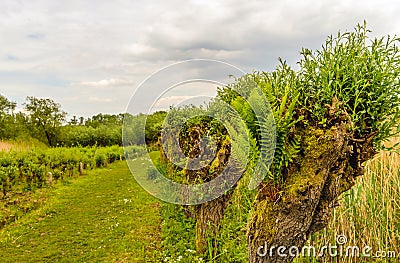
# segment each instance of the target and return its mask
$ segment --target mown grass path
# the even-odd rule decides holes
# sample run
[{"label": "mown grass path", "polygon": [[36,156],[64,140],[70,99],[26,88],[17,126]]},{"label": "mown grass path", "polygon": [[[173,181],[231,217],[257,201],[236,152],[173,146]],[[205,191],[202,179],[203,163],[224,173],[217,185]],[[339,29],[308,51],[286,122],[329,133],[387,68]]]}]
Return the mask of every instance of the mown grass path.
[{"label": "mown grass path", "polygon": [[[106,168],[92,171],[68,184],[57,187],[51,194],[43,207],[27,215],[1,230],[0,235],[0,262],[154,262],[154,252],[158,249],[161,219],[159,211],[159,202],[147,193],[138,185],[129,171],[125,162],[120,162]],[[140,161],[134,161],[138,168],[138,172],[145,172],[145,165]]]}]

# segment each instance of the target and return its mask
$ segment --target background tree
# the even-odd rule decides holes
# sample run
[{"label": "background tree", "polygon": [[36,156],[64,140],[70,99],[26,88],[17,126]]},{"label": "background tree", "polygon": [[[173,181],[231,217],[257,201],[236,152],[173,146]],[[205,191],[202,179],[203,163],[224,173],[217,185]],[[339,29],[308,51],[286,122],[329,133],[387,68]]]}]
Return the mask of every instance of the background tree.
[{"label": "background tree", "polygon": [[74,115],[67,125],[63,125],[60,129],[59,136],[57,136],[57,144],[65,146],[78,146],[76,145],[85,146],[101,146],[122,145],[122,126],[123,114],[112,115],[110,114],[97,114],[85,120],[83,117],[77,118]]},{"label": "background tree", "polygon": [[78,125],[78,120],[76,116],[75,115],[70,119],[69,124],[72,125]]},{"label": "background tree", "polygon": [[123,118],[124,118],[124,114],[113,115],[111,114],[104,114],[100,113],[96,115],[95,115],[90,118],[87,119],[85,123],[86,126],[90,126],[96,128],[102,125],[106,125],[111,126],[117,125],[122,126]]},{"label": "background tree", "polygon": [[[65,122],[66,113],[61,110],[61,106],[50,99],[41,99],[33,97],[28,97],[25,106],[26,112],[22,111],[15,113],[16,103],[10,101],[0,94],[0,139],[14,139],[26,141],[35,138],[51,146],[61,145],[64,146],[101,146],[122,145],[122,125],[125,114],[98,114],[86,119],[83,117],[72,116],[68,123]],[[134,123],[140,123],[145,121],[146,115],[130,116]],[[137,132],[133,129],[132,131],[133,137],[131,144],[143,144],[140,139],[134,136]],[[132,125],[133,128],[138,127],[138,125]]]},{"label": "background tree", "polygon": [[157,142],[159,137],[161,134],[161,130],[163,122],[167,114],[165,111],[158,111],[147,116],[146,120],[145,118],[146,124],[145,137],[147,145],[148,144],[153,144]]},{"label": "background tree", "polygon": [[123,132],[125,136],[124,137],[124,143],[127,145],[141,145],[145,143],[145,142],[144,138],[142,138],[140,130],[145,124],[147,115],[143,114],[133,115],[126,113],[124,117],[124,130]]},{"label": "background tree", "polygon": [[10,101],[5,97],[1,95],[0,96],[0,138],[8,138],[13,137],[14,133],[15,120],[14,111],[16,107],[16,103]]},{"label": "background tree", "polygon": [[29,123],[38,130],[39,134],[39,139],[41,139],[44,135],[48,145],[53,146],[55,145],[56,138],[60,127],[65,120],[66,112],[61,110],[61,105],[55,102],[51,99],[45,98],[36,98],[32,96],[28,96],[24,105],[25,106],[25,110],[29,112]]},{"label": "background tree", "polygon": [[0,114],[4,115],[7,114],[11,114],[15,110],[16,104],[15,102],[10,102],[7,98],[0,94]]}]

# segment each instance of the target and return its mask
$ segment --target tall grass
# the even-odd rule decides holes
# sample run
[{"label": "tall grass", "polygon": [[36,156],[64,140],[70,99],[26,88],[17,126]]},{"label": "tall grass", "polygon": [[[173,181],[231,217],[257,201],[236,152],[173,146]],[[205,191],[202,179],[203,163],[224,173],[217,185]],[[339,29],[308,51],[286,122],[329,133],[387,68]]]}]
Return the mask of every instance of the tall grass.
[{"label": "tall grass", "polygon": [[[398,153],[381,151],[374,159],[366,163],[364,176],[358,178],[355,186],[350,190],[344,194],[339,202],[339,206],[334,210],[333,219],[326,229],[312,236],[310,244],[318,248],[324,245],[336,245],[336,239],[338,235],[344,235],[347,239],[345,246],[357,246],[361,248],[368,246],[372,248],[371,255],[378,251],[395,251],[398,261],[400,256],[400,154]],[[397,262],[395,258],[337,257],[339,258],[324,257],[321,262],[379,262]],[[400,142],[400,138],[394,138],[391,143]],[[307,262],[304,260],[299,260],[299,262]]]},{"label": "tall grass", "polygon": [[9,151],[11,150],[16,151],[23,151],[28,150],[34,148],[38,148],[43,149],[48,147],[43,143],[35,139],[31,138],[28,139],[18,139],[10,141],[11,140],[3,141],[5,140],[0,140],[0,151]]}]

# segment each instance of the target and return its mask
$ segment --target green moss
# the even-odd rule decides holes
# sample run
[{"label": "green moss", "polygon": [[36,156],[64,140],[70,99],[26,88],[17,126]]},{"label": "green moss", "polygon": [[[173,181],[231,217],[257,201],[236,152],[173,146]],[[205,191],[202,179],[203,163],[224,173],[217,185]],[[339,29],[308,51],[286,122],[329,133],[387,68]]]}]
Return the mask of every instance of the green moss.
[{"label": "green moss", "polygon": [[310,128],[309,129],[305,131],[302,135],[302,141],[303,139],[302,148],[304,149],[304,153],[308,156],[314,158],[318,158],[332,146],[330,142],[333,136],[333,134],[332,130],[325,130]]},{"label": "green moss", "polygon": [[210,165],[210,167],[208,171],[208,174],[211,175],[216,172],[218,171],[222,164],[221,165],[221,160],[225,159],[224,157],[229,153],[228,148],[230,145],[230,138],[229,136],[225,136],[227,137],[222,141],[221,146],[216,155],[214,159]]},{"label": "green moss", "polygon": [[300,170],[293,171],[287,180],[285,192],[284,201],[288,200],[297,199],[307,192],[310,187],[323,183],[324,179],[324,175],[318,172],[323,164],[323,161],[318,160],[323,154],[328,152],[332,147],[333,130],[325,130],[309,128],[302,135],[302,147],[304,151],[302,156],[296,160],[300,166]]},{"label": "green moss", "polygon": [[220,165],[220,160],[219,162],[218,154],[213,161],[210,166],[209,173],[209,174],[213,174]]},{"label": "green moss", "polygon": [[275,232],[275,228],[274,230],[275,223],[277,216],[277,212],[274,208],[274,202],[267,200],[263,200],[258,203],[253,216],[253,220],[256,224],[255,228],[256,232],[251,234],[255,235],[254,236],[254,240],[262,240],[268,242],[266,243],[271,243],[273,239]]}]

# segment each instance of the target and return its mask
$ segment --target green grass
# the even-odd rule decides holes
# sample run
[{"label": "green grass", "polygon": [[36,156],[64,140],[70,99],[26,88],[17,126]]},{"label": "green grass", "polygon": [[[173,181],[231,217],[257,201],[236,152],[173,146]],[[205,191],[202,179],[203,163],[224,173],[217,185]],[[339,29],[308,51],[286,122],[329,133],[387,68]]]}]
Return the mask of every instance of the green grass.
[{"label": "green grass", "polygon": [[[1,262],[153,262],[160,243],[160,227],[161,219],[158,200],[148,194],[138,185],[129,171],[125,162],[119,162],[106,168],[91,171],[83,177],[74,179],[54,190],[48,189],[50,195],[42,207],[30,213],[2,229],[0,233],[0,256]],[[144,173],[147,168],[139,159],[134,162],[137,168],[135,172]]]}]

